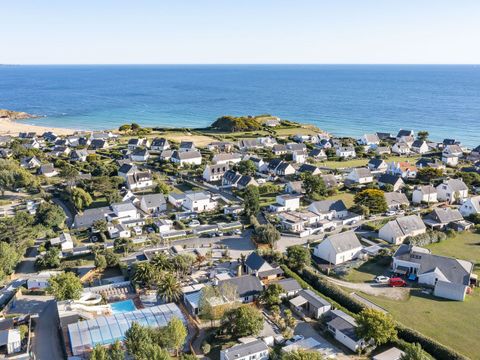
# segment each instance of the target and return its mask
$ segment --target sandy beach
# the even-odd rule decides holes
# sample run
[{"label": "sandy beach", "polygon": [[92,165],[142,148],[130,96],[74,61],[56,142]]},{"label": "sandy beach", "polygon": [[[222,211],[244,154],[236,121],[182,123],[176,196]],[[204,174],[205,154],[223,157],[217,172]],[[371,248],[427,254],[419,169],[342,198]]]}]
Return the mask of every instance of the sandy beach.
[{"label": "sandy beach", "polygon": [[34,132],[40,135],[44,133],[49,131],[53,132],[57,135],[67,135],[72,134],[78,130],[63,128],[51,127],[38,125],[34,125],[28,124],[18,120],[13,120],[9,118],[0,118],[0,135],[10,135],[15,136],[22,132]]}]

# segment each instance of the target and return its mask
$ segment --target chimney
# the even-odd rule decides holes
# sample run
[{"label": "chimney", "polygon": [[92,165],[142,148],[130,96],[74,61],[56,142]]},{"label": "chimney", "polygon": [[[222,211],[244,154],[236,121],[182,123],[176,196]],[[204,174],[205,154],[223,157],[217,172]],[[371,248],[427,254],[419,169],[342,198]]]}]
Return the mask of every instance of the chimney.
[{"label": "chimney", "polygon": [[237,277],[238,277],[242,276],[243,272],[243,268],[241,263],[237,265]]}]

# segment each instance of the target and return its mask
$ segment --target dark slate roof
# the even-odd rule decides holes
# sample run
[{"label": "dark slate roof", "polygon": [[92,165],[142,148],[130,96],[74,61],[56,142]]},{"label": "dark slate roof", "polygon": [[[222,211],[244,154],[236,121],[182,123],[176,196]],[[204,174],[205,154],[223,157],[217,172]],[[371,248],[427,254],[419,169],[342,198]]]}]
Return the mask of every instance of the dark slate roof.
[{"label": "dark slate roof", "polygon": [[329,322],[328,321],[328,326],[334,328],[351,339],[356,342],[361,339],[357,336],[356,330],[356,326],[342,317],[338,316]]},{"label": "dark slate roof", "polygon": [[393,138],[392,134],[388,133],[381,132],[377,132],[376,134],[379,138],[379,139],[383,140],[387,140]]},{"label": "dark slate roof", "polygon": [[156,138],[152,141],[151,146],[156,146],[161,147],[165,146],[165,145],[167,142],[168,141],[164,138]]},{"label": "dark slate roof", "polygon": [[247,175],[244,175],[240,177],[237,184],[243,187],[244,187],[248,186],[253,179],[252,177]]},{"label": "dark slate roof", "polygon": [[276,167],[276,171],[285,171],[288,167],[289,165],[290,167],[290,164],[286,162],[281,162],[277,168]]},{"label": "dark slate roof", "polygon": [[443,140],[443,144],[446,145],[454,145],[459,143],[454,139],[449,139],[447,138]]},{"label": "dark slate roof", "polygon": [[376,158],[372,158],[368,163],[368,165],[370,165],[374,167],[375,168],[377,168],[384,163],[384,160],[382,159]]},{"label": "dark slate roof", "polygon": [[285,292],[296,291],[302,290],[302,288],[300,284],[295,279],[291,278],[287,278],[280,280],[276,283],[279,285],[283,288]]},{"label": "dark slate roof", "polygon": [[129,163],[125,163],[118,169],[118,173],[122,173],[126,174],[130,171],[136,171],[137,169],[136,165]]},{"label": "dark slate roof", "polygon": [[302,173],[306,172],[310,172],[312,173],[319,169],[319,168],[315,166],[310,164],[305,163],[303,164],[302,164],[298,170],[298,172]]},{"label": "dark slate roof", "polygon": [[249,268],[253,270],[259,270],[267,261],[260,256],[255,252],[252,252],[247,258],[245,262],[245,263],[248,267]]},{"label": "dark slate roof", "polygon": [[426,143],[424,142],[426,141],[418,139],[414,141],[412,145],[412,147],[419,148],[424,144],[422,143]]},{"label": "dark slate roof", "polygon": [[256,276],[252,275],[244,275],[244,276],[223,280],[219,282],[219,285],[226,283],[230,284],[236,287],[239,297],[254,296],[260,294],[263,290],[263,286],[260,280]]},{"label": "dark slate roof", "polygon": [[282,160],[280,159],[272,159],[269,163],[268,165],[268,169],[271,170],[275,170],[282,162]]},{"label": "dark slate roof", "polygon": [[305,299],[311,304],[317,308],[321,308],[322,307],[331,305],[328,301],[324,299],[309,289],[306,289],[301,291],[296,295],[301,296]]},{"label": "dark slate roof", "polygon": [[406,130],[402,129],[398,132],[397,137],[410,136],[414,135],[412,130]]},{"label": "dark slate roof", "polygon": [[342,200],[324,200],[320,201],[317,201],[312,203],[312,204],[319,213],[326,213],[332,211],[346,211],[347,209],[346,205],[345,204]]},{"label": "dark slate roof", "polygon": [[399,180],[403,182],[403,181],[400,176],[397,176],[389,174],[382,174],[378,180],[379,183],[395,185]]}]

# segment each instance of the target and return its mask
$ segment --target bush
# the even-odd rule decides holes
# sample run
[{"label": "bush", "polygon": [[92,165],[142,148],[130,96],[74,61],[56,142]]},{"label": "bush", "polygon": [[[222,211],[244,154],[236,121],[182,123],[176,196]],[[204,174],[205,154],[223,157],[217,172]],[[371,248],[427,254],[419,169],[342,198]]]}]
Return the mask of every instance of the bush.
[{"label": "bush", "polygon": [[443,232],[437,231],[428,230],[426,233],[407,238],[404,243],[406,243],[417,246],[425,246],[434,243],[440,242],[446,239],[447,235]]}]

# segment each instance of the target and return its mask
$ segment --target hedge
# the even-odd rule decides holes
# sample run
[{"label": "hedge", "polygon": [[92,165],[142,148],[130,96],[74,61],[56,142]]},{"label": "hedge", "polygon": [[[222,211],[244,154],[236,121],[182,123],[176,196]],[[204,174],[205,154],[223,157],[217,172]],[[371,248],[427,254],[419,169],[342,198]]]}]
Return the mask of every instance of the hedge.
[{"label": "hedge", "polygon": [[[364,304],[354,299],[346,292],[334,284],[329,282],[311,269],[306,268],[302,271],[300,276],[284,265],[282,265],[285,274],[294,278],[304,287],[311,286],[329,300],[333,300],[343,308],[354,314],[361,312],[365,308]],[[450,348],[441,344],[434,340],[414,330],[396,322],[396,327],[398,334],[398,338],[410,343],[419,343],[425,351],[438,360],[467,360],[469,359]]]}]

